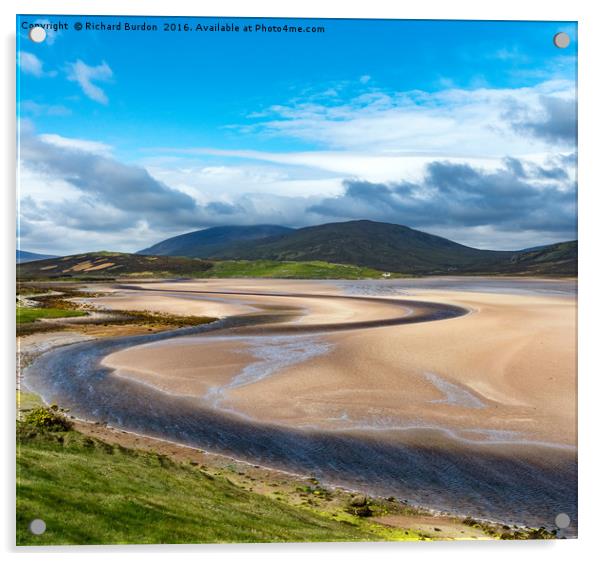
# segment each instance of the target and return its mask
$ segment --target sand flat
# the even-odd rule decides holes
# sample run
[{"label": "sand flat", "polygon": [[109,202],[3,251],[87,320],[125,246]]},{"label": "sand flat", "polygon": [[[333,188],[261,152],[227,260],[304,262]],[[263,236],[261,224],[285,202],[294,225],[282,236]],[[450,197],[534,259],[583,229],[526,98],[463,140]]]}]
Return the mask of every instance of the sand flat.
[{"label": "sand flat", "polygon": [[[511,431],[515,439],[539,440],[574,445],[576,437],[576,355],[574,303],[556,299],[484,294],[473,294],[454,297],[448,293],[427,296],[469,306],[474,310],[471,315],[444,321],[333,334],[334,349],[329,353],[251,386],[230,392],[231,405],[250,415],[279,422],[341,428],[351,427],[383,429],[407,426],[431,426],[451,428],[467,438],[482,439],[511,437],[499,431]],[[427,378],[430,372],[483,402],[482,408],[455,403]]]},{"label": "sand flat", "polygon": [[[574,298],[534,294],[510,294],[413,289],[411,299],[459,305],[471,310],[470,315],[441,321],[319,334],[318,339],[329,344],[328,351],[282,368],[274,374],[234,387],[229,382],[258,358],[238,339],[223,341],[180,338],[177,342],[131,348],[108,356],[103,362],[125,375],[174,394],[201,397],[210,389],[223,388],[221,404],[232,410],[261,421],[297,427],[314,427],[319,429],[377,431],[381,438],[398,438],[401,428],[437,428],[461,438],[477,442],[535,441],[567,446],[576,444],[576,303]],[[181,291],[203,290],[262,293],[258,296],[220,295],[223,312],[239,313],[267,305],[296,307],[301,313],[295,321],[318,324],[403,314],[405,308],[374,301],[287,298],[269,293],[340,294],[337,285],[313,281],[228,280],[152,285],[156,288],[179,290],[178,296],[137,293],[133,301],[161,303],[164,312],[178,313],[182,306],[214,306],[197,293],[191,301],[182,298]],[[408,296],[395,296],[402,303]]]}]

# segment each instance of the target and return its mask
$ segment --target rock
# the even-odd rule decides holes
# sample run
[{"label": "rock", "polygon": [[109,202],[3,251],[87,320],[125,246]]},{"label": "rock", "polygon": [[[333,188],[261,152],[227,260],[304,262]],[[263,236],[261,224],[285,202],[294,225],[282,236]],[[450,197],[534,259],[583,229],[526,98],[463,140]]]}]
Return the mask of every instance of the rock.
[{"label": "rock", "polygon": [[350,501],[350,506],[355,507],[359,507],[366,506],[367,504],[367,500],[366,496],[362,495],[358,495],[353,497]]},{"label": "rock", "polygon": [[372,511],[368,505],[368,498],[364,495],[355,495],[349,502],[349,506],[346,511],[358,517],[368,517],[373,515]]}]

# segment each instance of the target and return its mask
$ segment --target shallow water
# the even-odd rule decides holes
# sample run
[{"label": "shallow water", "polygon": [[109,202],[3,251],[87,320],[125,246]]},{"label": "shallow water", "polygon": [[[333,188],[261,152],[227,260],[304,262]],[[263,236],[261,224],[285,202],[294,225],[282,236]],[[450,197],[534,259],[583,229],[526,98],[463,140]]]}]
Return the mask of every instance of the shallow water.
[{"label": "shallow water", "polygon": [[576,297],[577,291],[577,281],[554,279],[549,280],[535,279],[472,277],[429,277],[424,278],[354,281],[330,281],[343,289],[345,294],[354,295],[376,295],[381,296],[410,294],[414,291],[421,290],[449,290],[508,294],[541,295]]},{"label": "shallow water", "polygon": [[486,406],[480,399],[469,391],[440,377],[433,373],[428,372],[424,376],[445,396],[441,399],[433,400],[432,403],[445,403],[463,407],[480,409]]},{"label": "shallow water", "polygon": [[[314,336],[271,336],[265,337],[258,336],[254,337],[241,337],[217,338],[213,340],[223,340],[234,341],[246,346],[238,352],[250,354],[256,360],[247,365],[225,385],[213,387],[204,398],[215,407],[220,407],[229,390],[255,383],[294,365],[326,353],[333,348],[333,344],[321,341]],[[211,340],[197,340],[197,344],[211,345]],[[189,344],[195,344],[194,340]]]}]

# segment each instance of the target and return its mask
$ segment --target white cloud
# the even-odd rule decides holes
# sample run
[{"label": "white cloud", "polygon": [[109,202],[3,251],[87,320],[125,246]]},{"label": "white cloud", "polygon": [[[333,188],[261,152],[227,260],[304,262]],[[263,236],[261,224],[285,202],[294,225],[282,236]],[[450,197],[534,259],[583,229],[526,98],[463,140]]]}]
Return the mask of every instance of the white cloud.
[{"label": "white cloud", "polygon": [[46,115],[51,116],[65,116],[71,114],[71,110],[63,105],[57,105],[38,103],[31,100],[24,100],[19,103],[19,107],[22,112],[26,112],[34,116],[42,116]]},{"label": "white cloud", "polygon": [[37,137],[44,142],[61,148],[65,148],[71,150],[76,150],[101,155],[109,155],[113,149],[112,146],[102,142],[73,138],[65,137],[55,134],[42,134]]},{"label": "white cloud", "polygon": [[22,72],[37,77],[42,77],[47,76],[51,77],[56,75],[56,71],[52,71],[46,72],[43,67],[43,62],[34,54],[24,51],[20,51],[19,56],[19,66]]},{"label": "white cloud", "polygon": [[359,80],[361,84],[365,84],[369,82],[371,78],[371,76],[367,75],[362,75]]},{"label": "white cloud", "polygon": [[[425,165],[437,158],[436,156],[417,153],[406,153],[347,151],[312,151],[290,152],[271,152],[251,150],[229,150],[205,148],[190,148],[188,149],[163,149],[164,152],[217,156],[226,157],[235,159],[268,162],[285,166],[297,166],[334,174],[340,179],[347,177],[357,177],[372,181],[394,181],[403,178],[407,180],[417,180],[422,177]],[[445,158],[449,162],[474,164],[487,169],[493,169],[499,165],[500,158],[461,157],[451,155]],[[297,169],[296,174],[300,173]]]},{"label": "white cloud", "polygon": [[103,61],[99,66],[90,66],[79,59],[76,62],[67,64],[69,69],[68,78],[69,80],[77,82],[86,96],[95,101],[104,105],[108,104],[108,98],[104,91],[93,82],[98,81],[106,82],[111,79],[113,75],[111,68]]},{"label": "white cloud", "polygon": [[522,156],[547,151],[547,140],[522,133],[513,128],[509,112],[512,107],[520,107],[522,113],[536,116],[542,112],[542,97],[567,100],[576,98],[574,83],[566,80],[551,80],[532,87],[509,89],[480,88],[471,90],[452,88],[435,92],[413,91],[392,93],[378,92],[365,93],[339,104],[297,101],[284,105],[275,105],[265,112],[267,117],[252,125],[242,125],[237,128],[243,134],[258,134],[270,137],[284,137],[319,144],[328,149],[364,152],[419,152],[436,156],[487,157]]},{"label": "white cloud", "polygon": [[149,158],[141,162],[153,177],[194,197],[204,203],[214,200],[228,200],[244,192],[262,194],[279,194],[289,196],[333,195],[340,192],[344,175],[338,175],[312,169],[266,164],[262,161],[250,163],[246,161],[234,163],[209,164],[187,158]]}]

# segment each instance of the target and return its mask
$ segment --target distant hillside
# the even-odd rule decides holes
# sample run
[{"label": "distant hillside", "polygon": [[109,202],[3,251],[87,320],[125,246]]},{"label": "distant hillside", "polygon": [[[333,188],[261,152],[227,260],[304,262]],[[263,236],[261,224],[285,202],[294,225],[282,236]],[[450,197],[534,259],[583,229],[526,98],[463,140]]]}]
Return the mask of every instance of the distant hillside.
[{"label": "distant hillside", "polygon": [[137,253],[145,255],[164,255],[206,258],[218,254],[234,244],[242,242],[249,242],[286,234],[295,230],[286,227],[271,225],[258,225],[254,226],[230,226],[214,227],[188,233],[167,239]]},{"label": "distant hillside", "polygon": [[151,276],[194,276],[211,268],[213,263],[200,260],[177,257],[155,256],[146,256],[134,254],[109,252],[95,252],[19,264],[17,268],[17,275],[18,279],[39,278],[101,278],[114,277],[133,274]]},{"label": "distant hillside", "polygon": [[148,256],[136,254],[97,252],[21,264],[16,267],[18,280],[64,279],[107,280],[122,277],[182,277],[205,278],[273,278],[342,279],[383,278],[383,272],[372,269],[353,265],[337,264],[316,261],[310,262],[291,262],[259,260],[255,261],[208,261],[195,258],[160,256]]},{"label": "distant hillside", "polygon": [[476,268],[498,262],[511,256],[513,252],[479,250],[456,243],[441,237],[415,230],[405,226],[361,220],[302,228],[280,236],[258,241],[234,244],[211,257],[227,259],[261,259],[299,261],[317,260],[365,266],[385,271],[415,274],[455,273],[468,268]]},{"label": "distant hillside", "polygon": [[57,257],[53,255],[48,255],[35,253],[17,249],[16,252],[16,263],[23,263],[33,261],[48,259]]},{"label": "distant hillside", "polygon": [[577,276],[577,265],[578,241],[569,241],[543,246],[514,253],[509,260],[500,262],[497,266],[497,271],[500,273],[512,274],[535,275]]}]

